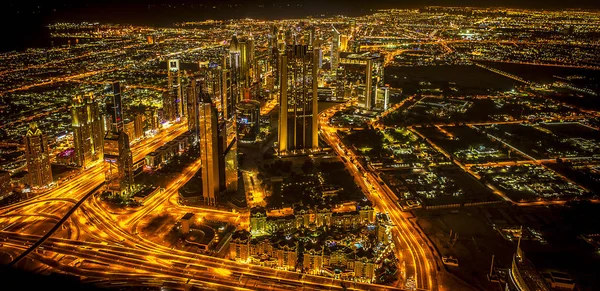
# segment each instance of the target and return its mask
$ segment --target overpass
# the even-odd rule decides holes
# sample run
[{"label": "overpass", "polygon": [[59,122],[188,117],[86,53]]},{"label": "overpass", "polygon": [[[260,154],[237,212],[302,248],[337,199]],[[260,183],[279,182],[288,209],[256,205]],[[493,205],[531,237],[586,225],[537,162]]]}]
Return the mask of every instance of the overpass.
[{"label": "overpass", "polygon": [[59,220],[57,224],[51,229],[35,243],[30,247],[9,263],[8,266],[13,266],[29,254],[36,249],[42,244],[50,237],[54,234],[55,231],[59,229],[62,225],[81,205],[84,201],[99,190],[104,184],[100,184],[100,185],[96,187],[89,192],[70,209],[63,217],[63,218]]}]

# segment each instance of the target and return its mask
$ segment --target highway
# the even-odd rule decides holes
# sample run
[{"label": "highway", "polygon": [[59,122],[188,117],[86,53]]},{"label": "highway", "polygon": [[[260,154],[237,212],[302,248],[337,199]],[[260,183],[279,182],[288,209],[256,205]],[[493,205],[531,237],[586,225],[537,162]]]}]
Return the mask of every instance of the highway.
[{"label": "highway", "polygon": [[99,190],[101,186],[98,186],[85,195],[82,199],[78,202],[58,221],[53,228],[46,232],[46,234],[28,248],[8,264],[9,266],[13,266],[25,257],[30,253],[36,249],[42,244],[51,236],[52,236],[57,229],[61,227],[64,222],[71,216],[84,201]]},{"label": "highway", "polygon": [[[248,220],[248,213],[234,213],[225,211],[193,208],[179,205],[177,190],[191,178],[201,166],[198,160],[180,172],[164,190],[151,197],[140,207],[121,210],[109,209],[96,195],[84,200],[86,194],[103,183],[102,166],[97,166],[84,170],[82,174],[41,196],[0,210],[2,250],[11,254],[14,259],[28,249],[37,249],[26,256],[40,262],[43,270],[59,270],[75,275],[91,277],[110,286],[114,283],[126,285],[147,284],[181,284],[190,281],[193,286],[211,286],[218,289],[253,290],[288,290],[294,288],[311,290],[399,290],[394,287],[350,282],[234,262],[226,259],[175,249],[161,242],[158,235],[141,234],[140,229],[153,217],[162,213],[177,216],[190,212],[196,213],[199,217],[241,224]],[[135,147],[134,151],[150,151],[166,140],[177,135],[178,127],[172,126],[169,133],[145,140]],[[88,267],[63,266],[59,260],[65,257],[73,257],[82,262],[94,262]],[[66,223],[60,228],[56,222],[60,218]],[[47,232],[53,228],[60,230],[52,235]],[[72,207],[77,201],[82,205],[76,210]],[[139,279],[142,273],[147,280]]]},{"label": "highway", "polygon": [[[126,280],[135,281],[139,273],[145,273],[148,281],[157,280],[163,283],[167,278],[191,279],[206,283],[216,284],[233,288],[237,286],[250,286],[249,290],[288,290],[292,288],[300,288],[304,290],[344,290],[342,283],[350,290],[399,290],[388,286],[339,281],[329,278],[298,273],[245,264],[213,257],[172,250],[162,251],[154,249],[132,248],[123,246],[113,243],[108,244],[77,241],[55,238],[49,238],[40,250],[34,255],[57,253],[84,260],[103,263],[93,277],[102,278],[110,278],[113,271],[124,270],[133,275]],[[39,240],[40,236],[8,232],[0,232],[0,241],[11,248],[18,249],[35,241]],[[68,269],[70,273],[84,274],[90,270],[81,267]],[[63,267],[63,271],[68,270]]]}]

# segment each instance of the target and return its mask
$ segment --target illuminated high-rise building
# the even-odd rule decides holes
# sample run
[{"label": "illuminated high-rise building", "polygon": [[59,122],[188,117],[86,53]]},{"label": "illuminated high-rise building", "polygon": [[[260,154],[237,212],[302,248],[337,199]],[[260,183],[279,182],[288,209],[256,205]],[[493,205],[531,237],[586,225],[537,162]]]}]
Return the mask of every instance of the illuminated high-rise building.
[{"label": "illuminated high-rise building", "polygon": [[343,65],[345,78],[347,82],[358,84],[356,90],[358,94],[358,106],[368,110],[372,110],[375,108],[377,92],[379,88],[384,86],[384,70],[383,57],[377,53],[364,52],[362,53],[342,53],[340,56],[340,64]]},{"label": "illuminated high-rise building", "polygon": [[332,76],[335,76],[335,72],[336,72],[339,66],[340,41],[340,37],[341,35],[337,29],[333,26],[332,27],[332,33],[331,54],[331,58],[330,56],[331,64],[331,68]]},{"label": "illuminated high-rise building", "polygon": [[348,36],[346,35],[341,35],[340,38],[340,45],[339,50],[340,52],[344,52],[347,51],[348,47]]},{"label": "illuminated high-rise building", "polygon": [[201,88],[200,81],[195,78],[192,78],[191,83],[186,89],[187,98],[188,124],[188,129],[191,133],[193,137],[194,142],[198,142],[200,137],[200,129],[199,125],[200,115],[199,117],[200,112],[199,103],[201,95]]},{"label": "illuminated high-rise building", "polygon": [[224,120],[219,123],[219,138],[218,142],[219,162],[218,169],[219,167],[219,190],[222,192],[232,193],[237,191],[238,185],[238,174],[237,151],[237,134],[234,120]]},{"label": "illuminated high-rise building", "polygon": [[241,80],[246,86],[250,83],[251,79],[251,67],[253,63],[254,59],[254,40],[251,35],[248,37],[244,37],[239,40],[239,45],[241,60]]},{"label": "illuminated high-rise building", "polygon": [[123,131],[118,132],[110,131],[104,138],[104,160],[107,165],[106,166],[105,178],[107,190],[114,195],[127,195],[131,193],[133,182],[133,162],[132,153],[130,149],[130,143],[128,135]]},{"label": "illuminated high-rise building", "polygon": [[318,52],[312,50],[312,46],[304,45],[288,45],[284,53],[280,55],[280,69],[279,74],[280,84],[279,105],[280,103],[278,149],[279,153],[283,154],[291,151],[318,150],[318,133],[317,116],[318,112],[317,89],[317,72]]},{"label": "illuminated high-rise building", "polygon": [[119,82],[113,82],[109,88],[109,95],[106,103],[107,111],[110,117],[111,126],[105,135],[103,141],[103,149],[104,161],[106,165],[105,179],[107,190],[115,195],[126,195],[130,193],[133,182],[133,160],[130,148],[130,138],[124,130],[124,123],[122,103],[120,86]]},{"label": "illuminated high-rise building", "polygon": [[240,98],[241,93],[241,89],[239,81],[239,67],[236,67],[233,58],[224,58],[221,67],[221,79],[220,83],[222,87],[221,90],[221,112],[224,119],[230,119],[234,117],[235,111],[235,107],[237,103]]},{"label": "illuminated high-rise building", "polygon": [[144,123],[145,117],[143,114],[139,113],[137,113],[134,118],[135,138],[136,139],[142,138],[144,135]]},{"label": "illuminated high-rise building", "polygon": [[124,127],[123,131],[126,133],[129,138],[130,142],[134,142],[132,141],[135,140],[135,124],[134,120],[129,119],[125,119],[124,122]]},{"label": "illuminated high-rise building", "polygon": [[75,163],[80,167],[86,168],[91,163],[103,158],[103,143],[104,133],[100,111],[98,103],[93,101],[93,97],[91,93],[89,95],[81,96],[76,96],[73,101],[72,108],[72,124],[74,144],[75,154]]},{"label": "illuminated high-rise building", "polygon": [[200,151],[202,167],[201,172],[202,181],[204,204],[214,206],[216,203],[219,192],[220,185],[219,182],[219,166],[218,131],[217,110],[213,105],[209,97],[205,95],[199,106],[199,120],[200,142]]},{"label": "illuminated high-rise building", "polygon": [[373,109],[381,111],[386,111],[389,107],[389,87],[385,86],[381,87],[377,87],[376,90],[376,94],[375,98],[374,107]]},{"label": "illuminated high-rise building", "polygon": [[184,116],[186,108],[182,98],[183,98],[181,82],[181,72],[180,67],[179,60],[175,59],[168,60],[168,87],[167,91],[163,95],[163,109],[164,119],[167,121],[171,121],[175,120]]},{"label": "illuminated high-rise building", "polygon": [[237,77],[238,81],[242,87],[247,86],[250,84],[252,72],[251,69],[254,59],[254,40],[252,36],[246,37],[242,36],[238,38],[235,34],[230,42],[230,66],[232,71],[236,70],[238,74],[232,73],[232,77]]},{"label": "illuminated high-rise building", "polygon": [[113,131],[118,132],[123,130],[123,112],[121,90],[119,81],[115,81],[110,84],[106,86],[105,90],[106,94],[106,110],[109,117],[108,122],[111,123],[107,127],[107,131]]},{"label": "illuminated high-rise building", "polygon": [[158,112],[157,108],[153,107],[151,107],[146,109],[144,113],[146,122],[147,122],[148,128],[150,130],[154,131],[158,130],[160,123]]},{"label": "illuminated high-rise building", "polygon": [[[196,108],[190,110],[190,118],[195,120],[194,115],[198,115],[197,124],[197,130],[199,139],[202,167],[201,174],[203,186],[203,198],[205,205],[216,205],[218,194],[222,192],[233,192],[237,191],[238,182],[237,147],[237,135],[235,126],[234,113],[223,112],[219,114],[214,102],[220,98],[210,98],[214,95],[209,93],[205,87],[208,80],[206,75],[200,75],[198,79],[194,80],[191,87],[188,91],[192,93],[197,102]],[[227,115],[231,115],[231,118],[226,118]],[[198,112],[192,115],[192,111]]]},{"label": "illuminated high-rise building", "polygon": [[335,87],[334,90],[333,97],[335,101],[344,101],[347,94],[346,93],[347,88],[345,83],[346,81],[344,68],[340,66],[336,71],[335,74],[334,82],[333,86]]},{"label": "illuminated high-rise building", "polygon": [[24,139],[25,149],[25,155],[28,172],[28,182],[31,187],[38,188],[47,186],[53,182],[48,143],[47,138],[38,127],[36,122],[31,123]]}]

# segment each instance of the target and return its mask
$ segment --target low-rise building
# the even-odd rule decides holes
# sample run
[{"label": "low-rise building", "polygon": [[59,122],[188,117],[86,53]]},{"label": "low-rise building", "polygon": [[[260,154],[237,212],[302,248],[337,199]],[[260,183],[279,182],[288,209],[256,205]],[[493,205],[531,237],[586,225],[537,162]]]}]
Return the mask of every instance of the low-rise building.
[{"label": "low-rise building", "polygon": [[316,242],[309,242],[304,245],[303,262],[303,268],[306,273],[316,275],[320,275],[323,268],[323,259],[324,245],[320,243]]},{"label": "low-rise building", "polygon": [[230,244],[230,249],[229,258],[235,260],[244,262],[248,261],[250,254],[250,233],[245,230],[239,230],[234,232],[231,239]]},{"label": "low-rise building", "polygon": [[377,264],[375,263],[374,256],[370,251],[365,250],[361,248],[357,250],[354,265],[354,272],[355,280],[357,281],[370,283],[375,280],[375,271],[377,268]]}]

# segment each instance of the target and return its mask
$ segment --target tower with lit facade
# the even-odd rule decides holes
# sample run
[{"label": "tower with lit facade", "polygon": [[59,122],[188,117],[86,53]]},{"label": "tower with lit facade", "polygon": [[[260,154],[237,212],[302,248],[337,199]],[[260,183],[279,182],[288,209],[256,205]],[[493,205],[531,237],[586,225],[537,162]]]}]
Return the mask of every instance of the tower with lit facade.
[{"label": "tower with lit facade", "polygon": [[164,120],[168,121],[172,121],[177,119],[183,117],[186,109],[184,103],[182,99],[183,98],[181,82],[181,76],[180,65],[179,60],[175,59],[168,60],[168,86],[167,91],[163,95],[163,112]]},{"label": "tower with lit facade", "polygon": [[331,68],[332,76],[335,76],[339,65],[340,42],[340,39],[341,35],[338,30],[334,27],[332,25],[332,33],[331,54],[331,58],[330,56],[331,64]]},{"label": "tower with lit facade", "polygon": [[46,187],[53,182],[48,143],[47,138],[38,127],[36,122],[31,123],[24,139],[25,149],[25,155],[28,172],[28,182],[31,187],[38,188]]},{"label": "tower with lit facade", "polygon": [[131,193],[133,184],[133,162],[132,153],[130,149],[129,138],[127,134],[123,131],[117,132],[111,131],[104,137],[104,160],[106,164],[105,180],[107,191],[112,193],[114,195],[128,195]]},{"label": "tower with lit facade", "polygon": [[[214,206],[217,202],[219,193],[224,192],[237,192],[238,182],[237,143],[237,136],[233,112],[226,109],[220,113],[215,104],[215,100],[219,101],[220,98],[216,97],[214,101],[211,97],[214,95],[207,92],[206,86],[207,76],[202,76],[193,83],[197,105],[195,109],[198,117],[197,122],[197,129],[198,133],[202,166],[201,174],[203,189],[203,200],[205,205]],[[229,114],[232,118],[226,118]],[[189,118],[193,118],[191,114]]]},{"label": "tower with lit facade", "polygon": [[255,100],[245,100],[241,102],[236,106],[237,115],[236,113],[237,122],[236,122],[239,140],[243,143],[253,143],[259,135],[260,131],[260,102]]},{"label": "tower with lit facade", "polygon": [[73,99],[72,110],[72,124],[74,144],[75,154],[75,161],[78,166],[85,168],[91,163],[103,158],[103,143],[104,133],[100,111],[98,103],[93,101],[93,97],[91,93],[89,95],[81,96],[77,96]]},{"label": "tower with lit facade", "polygon": [[199,122],[200,118],[200,110],[199,105],[201,90],[200,80],[197,80],[197,78],[192,78],[190,85],[186,89],[187,100],[187,104],[188,120],[187,118],[188,126],[188,131],[192,134],[194,142],[198,142],[200,137],[200,126]]},{"label": "tower with lit facade", "polygon": [[358,106],[368,110],[376,109],[376,103],[379,108],[387,107],[387,101],[384,100],[389,93],[384,88],[384,60],[382,55],[378,53],[364,52],[359,53],[340,53],[340,63],[343,67],[343,73],[347,82],[358,84],[355,88],[358,96]]},{"label": "tower with lit facade", "polygon": [[208,96],[204,96],[204,100],[199,105],[199,121],[200,143],[200,151],[202,167],[201,173],[202,181],[204,204],[214,206],[216,203],[219,192],[219,168],[218,129],[217,110],[212,103]]},{"label": "tower with lit facade", "polygon": [[237,135],[235,123],[235,120],[224,120],[219,121],[219,138],[218,142],[219,164],[219,186],[220,192],[225,192],[229,193],[236,192],[238,188],[238,173],[237,150]]},{"label": "tower with lit facade", "polygon": [[228,119],[232,119],[235,112],[235,107],[239,98],[240,94],[239,77],[239,68],[235,67],[234,59],[230,57],[224,57],[220,66],[220,72],[221,76],[220,81],[221,88],[220,93],[220,101],[221,105],[220,107],[223,118]]},{"label": "tower with lit facade", "polygon": [[124,130],[124,123],[122,103],[120,85],[118,81],[111,84],[108,96],[106,103],[107,111],[111,125],[104,137],[103,144],[103,150],[105,166],[105,179],[107,190],[115,195],[125,195],[130,194],[133,183],[133,160],[130,148],[130,141],[129,137]]},{"label": "tower with lit facade", "polygon": [[121,90],[119,81],[114,81],[105,87],[105,91],[106,97],[105,101],[108,120],[106,128],[107,128],[107,131],[114,131],[118,132],[123,130],[123,114],[122,101]]},{"label": "tower with lit facade", "polygon": [[279,129],[278,144],[278,150],[281,155],[290,152],[304,152],[318,149],[318,130],[317,117],[318,111],[317,88],[317,70],[318,54],[308,45],[287,45],[285,52],[280,55],[279,61],[280,65],[279,76],[280,85],[279,100],[280,105],[278,131]]}]

